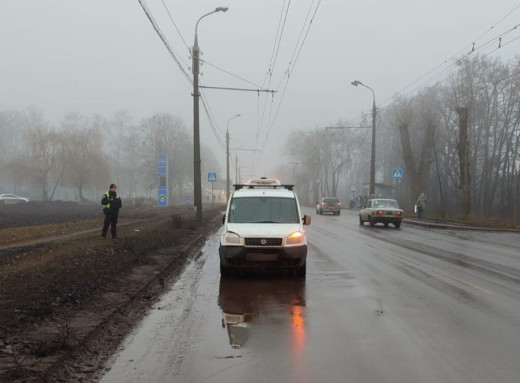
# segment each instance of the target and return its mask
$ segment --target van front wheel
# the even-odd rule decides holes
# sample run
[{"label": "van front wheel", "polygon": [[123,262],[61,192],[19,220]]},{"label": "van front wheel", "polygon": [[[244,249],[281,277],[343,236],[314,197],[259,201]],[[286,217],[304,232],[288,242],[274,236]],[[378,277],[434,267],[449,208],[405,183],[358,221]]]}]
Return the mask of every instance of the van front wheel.
[{"label": "van front wheel", "polygon": [[231,275],[231,271],[225,266],[221,264],[220,265],[220,271],[221,277],[226,278],[230,277]]}]

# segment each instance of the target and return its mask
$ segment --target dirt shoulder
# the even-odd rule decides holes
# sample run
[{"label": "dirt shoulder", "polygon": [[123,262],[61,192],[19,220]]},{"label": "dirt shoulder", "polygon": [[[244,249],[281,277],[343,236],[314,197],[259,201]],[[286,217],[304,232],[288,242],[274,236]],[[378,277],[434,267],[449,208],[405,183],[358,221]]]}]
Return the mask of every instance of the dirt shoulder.
[{"label": "dirt shoulder", "polygon": [[[173,209],[156,217],[147,216],[146,221],[131,223],[119,230],[119,241],[101,240],[97,232],[0,253],[0,381],[84,381],[94,374],[115,349],[172,279],[176,278],[188,260],[195,256],[207,234],[220,226],[218,209],[205,212],[206,223],[193,223],[191,211]],[[83,230],[96,222],[87,220],[81,225],[75,225]]]}]

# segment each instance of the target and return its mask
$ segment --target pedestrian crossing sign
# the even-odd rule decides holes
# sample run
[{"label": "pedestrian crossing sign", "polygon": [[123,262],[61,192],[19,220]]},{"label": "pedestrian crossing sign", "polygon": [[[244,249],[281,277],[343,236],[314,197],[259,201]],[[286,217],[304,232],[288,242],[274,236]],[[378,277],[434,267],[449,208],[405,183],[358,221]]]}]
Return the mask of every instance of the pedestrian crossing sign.
[{"label": "pedestrian crossing sign", "polygon": [[403,169],[399,169],[397,168],[392,170],[392,175],[393,179],[397,179],[398,180],[403,178]]},{"label": "pedestrian crossing sign", "polygon": [[216,182],[217,180],[217,173],[208,173],[208,182]]}]

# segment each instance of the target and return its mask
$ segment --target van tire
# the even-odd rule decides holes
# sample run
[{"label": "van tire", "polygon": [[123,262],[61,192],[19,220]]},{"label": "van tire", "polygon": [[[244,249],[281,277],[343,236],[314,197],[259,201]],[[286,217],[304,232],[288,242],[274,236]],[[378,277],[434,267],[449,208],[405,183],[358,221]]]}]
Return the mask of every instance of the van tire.
[{"label": "van tire", "polygon": [[221,263],[220,266],[220,271],[221,277],[226,278],[227,278],[231,277],[231,273],[230,269],[225,266],[224,267]]}]

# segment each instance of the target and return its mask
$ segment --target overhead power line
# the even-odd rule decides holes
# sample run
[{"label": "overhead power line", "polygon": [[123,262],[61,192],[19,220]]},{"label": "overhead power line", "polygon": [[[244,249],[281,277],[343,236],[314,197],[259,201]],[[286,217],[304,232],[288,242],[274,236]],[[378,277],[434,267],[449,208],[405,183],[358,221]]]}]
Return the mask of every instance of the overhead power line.
[{"label": "overhead power line", "polygon": [[219,145],[225,150],[226,146],[225,145],[222,141],[221,136],[223,136],[223,134],[221,130],[216,123],[214,118],[210,107],[202,90],[201,91],[201,98],[205,112],[209,122],[211,130],[212,130]]},{"label": "overhead power line", "polygon": [[321,4],[322,0],[319,0],[315,8],[312,16],[308,24],[305,34],[301,43],[298,49],[298,52],[293,62],[290,62],[287,71],[287,79],[281,96],[278,102],[278,105],[273,119],[272,120],[266,135],[263,147],[264,147],[274,126],[277,117],[285,95],[289,80],[297,62],[307,38],[311,27],[314,20],[316,16],[318,10]]},{"label": "overhead power line", "polygon": [[[192,85],[193,81],[184,68],[181,63],[176,54],[165,37],[150,11],[143,0],[138,0],[138,1],[153,27],[171,56],[187,79]],[[224,150],[225,146],[223,143],[221,138],[222,132],[218,126],[215,121],[210,107],[202,90],[200,90],[202,103],[211,128],[214,134],[217,141]]]},{"label": "overhead power line", "polygon": [[138,1],[157,34],[172,57],[181,71],[189,82],[192,83],[194,82],[186,71],[178,58],[176,53],[171,46],[163,34],[154,18],[144,1],[145,0],[138,0]]},{"label": "overhead power line", "polygon": [[226,87],[206,86],[199,86],[199,88],[210,89],[228,90],[233,91],[243,91],[254,92],[261,93],[259,92],[270,93],[275,93],[278,91],[266,89],[254,89],[242,88]]},{"label": "overhead power line", "polygon": [[185,40],[183,36],[173,18],[168,7],[167,6],[164,0],[161,0],[163,5],[167,12],[171,21],[180,37],[184,44],[189,53],[190,51],[190,49]]},{"label": "overhead power line", "polygon": [[516,10],[519,8],[520,8],[520,4],[518,4],[510,11],[504,16],[501,18],[494,24],[489,29],[476,39],[474,40],[473,45],[482,38],[490,32],[500,23],[504,20]]},{"label": "overhead power line", "polygon": [[[319,0],[314,9],[314,12],[312,12],[313,7],[315,0],[312,0],[310,4],[309,9],[301,30],[290,61],[289,60],[288,68],[284,74],[281,81],[276,90],[280,89],[281,84],[285,77],[285,84],[277,105],[275,115],[271,120],[271,114],[273,110],[273,101],[272,99],[271,112],[268,121],[268,125],[261,151],[261,155],[257,162],[258,163],[260,161],[271,132],[274,127],[277,118],[285,95],[290,78],[307,39],[310,29],[315,19],[322,0]],[[312,13],[312,16],[309,21],[309,15]],[[301,37],[303,34],[303,41]]]},{"label": "overhead power line", "polygon": [[264,87],[256,84],[240,76],[221,68],[203,59],[198,59],[202,62],[218,70],[222,71],[222,72],[234,77],[250,84],[260,89],[265,89]]},{"label": "overhead power line", "polygon": [[[520,35],[508,41],[504,42],[504,38],[508,35],[516,31],[520,31],[520,24],[517,24],[476,47],[471,44],[446,60],[399,91],[395,93],[404,97],[411,97],[419,91],[436,81],[438,85],[444,82],[449,78],[449,74],[458,66],[461,60],[482,51],[482,57],[486,57],[492,54],[510,44],[520,39]],[[453,61],[445,68],[424,80],[410,90],[405,91],[416,84],[421,80],[437,70],[440,67],[448,63],[449,59]],[[384,100],[378,105],[378,109],[387,105],[396,95],[393,95]],[[365,117],[361,116],[352,121],[360,121]],[[460,55],[465,50],[467,53]],[[520,5],[514,9],[520,8]],[[469,53],[467,50],[471,47]],[[504,16],[501,20],[505,18]]]},{"label": "overhead power line", "polygon": [[[284,0],[281,11],[276,34],[275,40],[273,45],[273,49],[269,63],[269,67],[266,76],[261,86],[265,86],[266,80],[269,79],[267,84],[267,88],[270,87],[280,46],[282,39],[288,14],[289,8],[290,8],[291,0],[289,1],[285,9],[286,0]],[[264,102],[261,118],[259,122],[257,120],[257,130],[255,146],[258,144],[258,140],[260,133],[262,129],[265,116],[267,104],[267,97],[266,95]],[[283,25],[282,22],[282,17],[285,10],[285,17],[283,17]]]},{"label": "overhead power line", "polygon": [[[493,49],[489,52],[485,52],[483,57],[485,57],[492,53],[516,40],[516,38],[508,42],[501,44],[502,39],[509,34],[517,30],[520,26],[520,24],[518,24],[513,27],[490,39],[477,47],[473,47],[471,51],[459,57],[445,68],[419,84],[403,95],[407,96],[411,96],[421,89],[435,81],[440,79],[451,72],[451,70],[458,66],[459,62],[464,59],[481,51],[485,51],[487,49]],[[405,88],[398,93],[400,94],[408,88]],[[391,97],[383,102],[384,103],[391,98]]]}]

